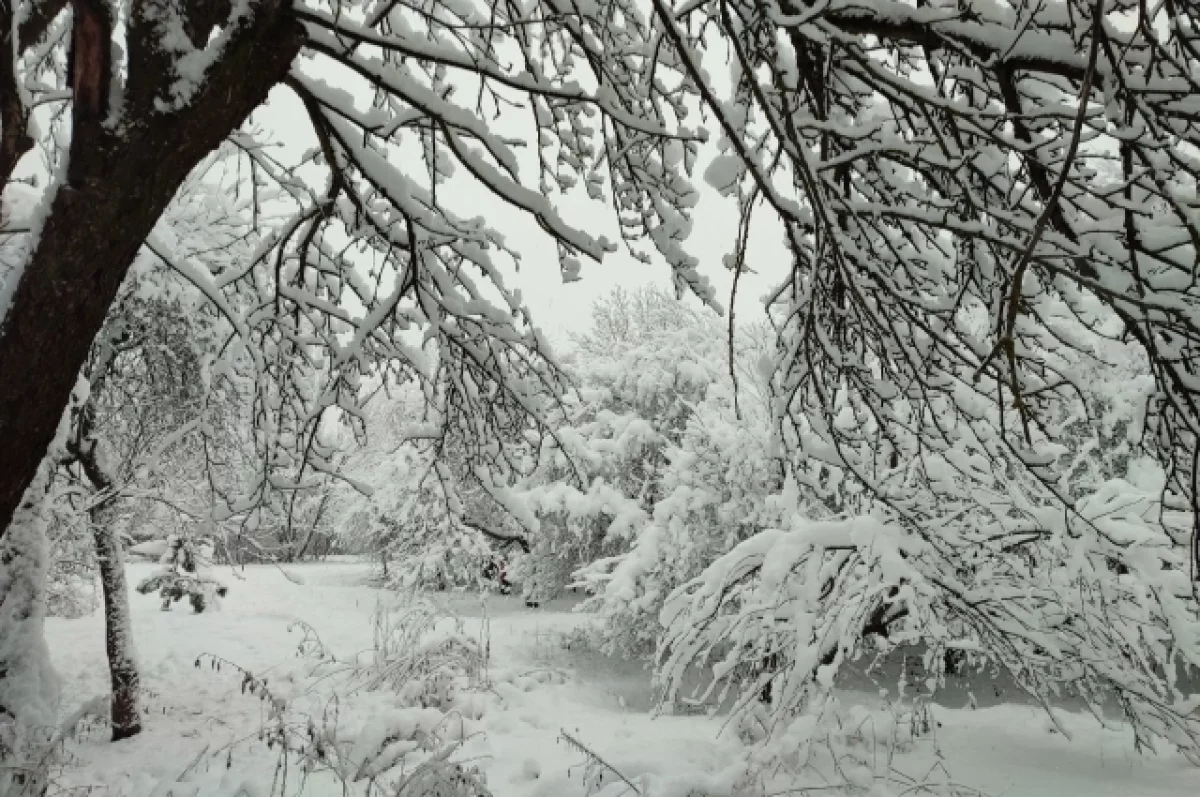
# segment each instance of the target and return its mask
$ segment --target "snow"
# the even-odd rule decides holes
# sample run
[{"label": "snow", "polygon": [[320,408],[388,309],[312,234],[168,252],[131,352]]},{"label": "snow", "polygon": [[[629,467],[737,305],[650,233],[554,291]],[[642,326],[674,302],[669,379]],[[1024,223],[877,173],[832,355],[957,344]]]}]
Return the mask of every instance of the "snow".
[{"label": "snow", "polygon": [[177,110],[190,103],[205,80],[209,69],[219,61],[230,41],[252,12],[250,0],[239,0],[231,4],[231,11],[218,33],[203,47],[196,47],[185,30],[183,10],[174,3],[148,4],[144,12],[149,19],[156,22],[160,36],[159,45],[162,52],[174,55],[174,80],[169,87],[170,99],[156,98],[156,109],[162,113]]},{"label": "snow", "polygon": [[[59,686],[53,673],[47,665],[48,655],[46,644],[42,637],[45,607],[41,592],[48,565],[49,553],[45,532],[45,521],[39,504],[27,498],[23,500],[4,536],[0,538],[0,671],[4,676],[0,681],[0,751],[5,749],[8,721],[15,719],[18,725],[28,724],[34,727],[47,723]],[[45,486],[47,468],[43,467],[26,493],[35,497]]]},{"label": "snow", "polygon": [[[367,585],[368,567],[349,560],[285,567],[216,568],[232,589],[220,612],[161,611],[155,598],[131,594],[134,632],[143,669],[145,729],[141,735],[112,745],[101,732],[81,733],[66,745],[71,757],[56,780],[61,787],[92,787],[94,795],[142,795],[182,779],[176,794],[269,794],[278,757],[258,735],[271,713],[271,703],[245,693],[242,674],[195,664],[206,653],[249,670],[292,705],[325,706],[314,722],[334,723],[360,753],[391,739],[384,753],[360,767],[381,766],[386,756],[404,757],[420,746],[421,734],[447,718],[434,709],[406,708],[384,693],[340,695],[334,707],[331,693],[300,677],[297,621],[307,622],[338,661],[363,660],[373,643],[371,613],[378,601],[396,599]],[[448,735],[468,737],[455,756],[481,767],[494,794],[521,797],[567,797],[584,794],[587,771],[580,752],[562,733],[588,747],[652,797],[730,794],[747,749],[717,716],[651,716],[651,676],[637,663],[564,644],[592,621],[562,600],[531,611],[516,598],[436,594],[430,600],[461,618],[461,638],[490,640],[490,690],[462,692],[453,699],[460,725]],[[1048,729],[1044,713],[1032,705],[1000,704],[975,710],[937,707],[934,739],[897,759],[897,767],[916,773],[930,768],[939,749],[957,781],[993,794],[1047,797],[1064,795],[1164,797],[1194,793],[1195,771],[1176,755],[1135,755],[1121,730],[1104,730],[1083,714],[1059,715],[1072,740]],[[48,619],[49,649],[66,686],[63,710],[68,713],[106,691],[102,619],[99,613],[76,620]],[[326,772],[305,781],[305,795],[342,795],[341,785]],[[870,706],[879,699],[865,690],[846,694],[846,702]],[[156,565],[129,564],[130,584],[147,575]],[[298,793],[299,771],[291,772],[287,794]],[[604,784],[596,793],[608,797],[622,791]]]},{"label": "snow", "polygon": [[135,556],[150,558],[157,561],[168,551],[168,543],[166,539],[157,539],[148,541],[132,546],[127,550],[127,554]]},{"label": "snow", "polygon": [[24,237],[20,245],[0,259],[0,326],[2,328],[23,273],[40,236],[59,186],[66,174],[65,164],[67,159],[63,157],[62,162],[48,187],[39,194],[20,182],[8,182],[4,187],[3,194],[0,198],[0,226],[15,234],[19,232]]}]

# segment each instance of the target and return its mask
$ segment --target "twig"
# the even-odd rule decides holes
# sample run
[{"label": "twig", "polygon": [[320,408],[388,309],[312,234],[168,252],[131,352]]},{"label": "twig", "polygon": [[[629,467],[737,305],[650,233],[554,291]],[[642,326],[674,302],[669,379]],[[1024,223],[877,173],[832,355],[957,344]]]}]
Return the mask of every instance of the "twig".
[{"label": "twig", "polygon": [[206,744],[197,754],[191,762],[181,773],[176,779],[177,782],[183,782],[185,777],[195,768],[205,754],[209,751],[210,745]]},{"label": "twig", "polygon": [[584,755],[591,761],[612,773],[635,793],[641,797],[641,790],[622,773],[598,754],[564,729],[560,729],[561,738]]},{"label": "twig", "polygon": [[1019,310],[1023,279],[1034,253],[1059,202],[1080,144],[1099,53],[1099,44],[1103,29],[1103,0],[1096,0],[1093,10],[1093,26],[1087,66],[1080,87],[1078,109],[1074,120],[1071,138],[1058,177],[1037,221],[1032,234],[1013,271],[1004,332],[996,348],[1003,346],[1009,362],[1011,385],[1014,405],[1020,414],[1026,443],[1032,443],[1027,411],[1021,398],[1015,347],[1015,328]]}]

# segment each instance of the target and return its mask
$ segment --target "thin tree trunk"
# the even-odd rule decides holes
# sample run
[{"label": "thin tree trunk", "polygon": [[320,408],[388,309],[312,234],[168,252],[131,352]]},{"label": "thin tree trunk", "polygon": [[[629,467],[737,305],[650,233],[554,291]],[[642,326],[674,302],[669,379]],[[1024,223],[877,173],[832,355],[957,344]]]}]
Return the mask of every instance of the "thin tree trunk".
[{"label": "thin tree trunk", "polygon": [[115,499],[91,510],[92,532],[100,574],[104,606],[106,646],[111,686],[111,712],[112,740],[117,741],[134,736],[141,731],[138,693],[140,684],[138,669],[134,655],[128,593],[122,546],[113,524]]},{"label": "thin tree trunk", "polygon": [[308,550],[315,534],[316,534],[316,529],[325,511],[329,497],[329,493],[327,491],[322,497],[317,508],[315,516],[303,541],[299,547],[294,557],[295,561],[302,561]]},{"label": "thin tree trunk", "polygon": [[[110,712],[113,742],[134,736],[141,731],[138,694],[140,681],[134,653],[128,593],[121,542],[115,530],[116,495],[108,495],[89,511],[94,546],[100,574],[104,607],[106,649],[111,685]],[[97,452],[98,442],[94,436],[95,409],[90,400],[78,413],[75,442],[69,448],[98,495],[112,490],[115,480],[101,465]],[[104,347],[108,350],[101,355],[100,373],[96,375],[95,387],[99,388],[107,377],[112,360],[111,347]]]},{"label": "thin tree trunk", "polygon": [[112,372],[119,345],[129,338],[122,328],[112,337],[95,341],[96,353],[84,375],[92,385],[88,400],[72,417],[73,431],[67,449],[102,500],[88,511],[94,547],[100,574],[104,607],[106,650],[111,683],[110,714],[113,741],[131,737],[141,731],[138,707],[139,676],[133,652],[132,631],[122,549],[114,530],[117,494],[108,494],[114,487],[115,479],[101,464],[101,457],[97,455],[99,442],[95,434],[96,400]]}]

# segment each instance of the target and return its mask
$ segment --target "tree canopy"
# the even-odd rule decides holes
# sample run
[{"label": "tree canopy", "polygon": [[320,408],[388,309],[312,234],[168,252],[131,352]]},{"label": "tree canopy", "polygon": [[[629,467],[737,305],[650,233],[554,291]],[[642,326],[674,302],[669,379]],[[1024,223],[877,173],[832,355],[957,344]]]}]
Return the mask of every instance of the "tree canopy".
[{"label": "tree canopy", "polygon": [[[1194,750],[1200,737],[1172,675],[1194,665],[1200,552],[1200,384],[1197,380],[1200,132],[1200,7],[1182,0],[470,0],[73,0],[15,0],[0,26],[12,48],[0,62],[0,188],[4,188],[4,277],[0,356],[0,712],[15,710],[3,680],[33,666],[44,556],[36,500],[80,371],[138,254],[148,251],[203,296],[220,332],[202,358],[207,381],[251,397],[252,478],[212,511],[223,520],[341,472],[325,423],[339,417],[361,431],[367,388],[403,380],[417,384],[427,411],[410,435],[512,487],[559,432],[569,380],[504,276],[519,255],[487,218],[467,218],[447,193],[456,171],[492,200],[529,215],[554,245],[564,280],[620,247],[669,268],[674,287],[721,309],[688,244],[691,209],[705,196],[694,176],[738,206],[738,233],[723,261],[738,285],[758,213],[771,216],[789,262],[767,305],[775,348],[754,367],[767,395],[765,453],[786,465],[775,526],[744,536],[663,602],[665,674],[726,648],[792,652],[778,668],[790,706],[804,705],[865,635],[983,650],[1039,698],[1066,682],[1116,693],[1142,738],[1163,737]],[[303,108],[305,151],[283,157],[249,118],[285,92]],[[578,196],[608,210],[620,242],[568,221],[559,206]],[[181,205],[213,244],[193,251],[163,216]],[[726,327],[733,420],[743,419],[734,326]],[[38,174],[34,199],[14,184]]]}]

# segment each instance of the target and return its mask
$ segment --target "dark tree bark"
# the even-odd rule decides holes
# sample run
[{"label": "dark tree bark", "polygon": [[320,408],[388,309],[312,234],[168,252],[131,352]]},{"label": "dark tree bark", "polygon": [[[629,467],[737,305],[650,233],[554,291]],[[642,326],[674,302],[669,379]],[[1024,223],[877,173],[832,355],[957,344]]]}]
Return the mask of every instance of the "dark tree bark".
[{"label": "dark tree bark", "polygon": [[76,0],[75,52],[72,62],[72,82],[77,91],[67,183],[54,196],[37,244],[19,281],[0,336],[0,465],[0,536],[4,533],[52,440],[77,376],[123,278],[149,233],[189,172],[243,122],[285,76],[302,43],[303,29],[278,2],[256,4],[254,18],[244,21],[190,103],[178,111],[155,111],[154,98],[168,96],[167,87],[175,78],[170,71],[155,70],[161,60],[152,23],[133,16],[129,32],[129,82],[125,99],[125,124],[118,129],[107,128],[109,49],[93,45],[110,40],[111,23],[104,5],[87,0]]},{"label": "dark tree bark", "polygon": [[[111,689],[110,710],[113,742],[132,737],[141,731],[139,704],[139,675],[132,644],[132,627],[121,543],[115,531],[116,495],[108,495],[88,512],[94,547],[100,574],[104,607],[107,661],[109,665]],[[98,352],[90,364],[88,376],[92,384],[91,398],[73,414],[73,436],[68,446],[71,457],[80,467],[95,491],[102,495],[114,487],[114,478],[101,464],[97,451],[95,398],[112,372],[120,341],[110,336],[98,342]]]},{"label": "dark tree bark", "polygon": [[111,501],[91,511],[92,533],[101,579],[105,618],[106,650],[110,673],[112,741],[117,741],[133,736],[141,731],[139,704],[140,679],[136,661],[133,656],[132,627],[129,612],[129,599],[121,544],[112,522],[116,501]]},{"label": "dark tree bark", "polygon": [[[28,121],[29,111],[23,104],[18,89],[13,60],[7,57],[0,59],[0,120],[2,124],[2,134],[0,138],[0,193],[7,183],[21,158],[32,149],[34,143],[28,132]],[[34,4],[28,17],[22,21],[17,31],[19,41],[27,43],[37,42],[44,36],[47,28],[66,5],[66,0],[46,0],[40,3]],[[13,34],[12,25],[13,15],[7,13],[0,16],[0,41],[9,42]]]}]

